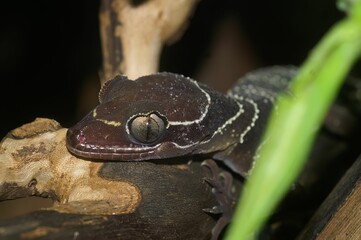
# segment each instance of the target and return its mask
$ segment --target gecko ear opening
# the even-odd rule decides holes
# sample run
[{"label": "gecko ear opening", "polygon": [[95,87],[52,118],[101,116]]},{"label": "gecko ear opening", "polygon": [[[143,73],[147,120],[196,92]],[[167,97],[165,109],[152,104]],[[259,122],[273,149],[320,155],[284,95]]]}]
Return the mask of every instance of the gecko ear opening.
[{"label": "gecko ear opening", "polygon": [[159,140],[164,135],[166,130],[167,122],[166,118],[155,112],[153,112],[146,114],[138,115],[132,118],[128,123],[129,133],[133,139],[140,143],[145,144],[150,144],[155,142]]}]

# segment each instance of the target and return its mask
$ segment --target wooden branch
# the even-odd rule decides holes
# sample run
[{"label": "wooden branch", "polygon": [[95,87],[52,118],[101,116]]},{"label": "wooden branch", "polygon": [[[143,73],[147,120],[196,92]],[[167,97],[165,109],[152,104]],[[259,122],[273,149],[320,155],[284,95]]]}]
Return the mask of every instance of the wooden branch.
[{"label": "wooden branch", "polygon": [[298,238],[299,240],[308,239],[346,239],[353,240],[360,239],[361,233],[361,155],[343,177],[314,215]]},{"label": "wooden branch", "polygon": [[175,222],[171,220],[166,223],[160,216],[152,221],[147,218],[139,216],[139,212],[127,215],[117,215],[113,216],[64,214],[53,211],[39,211],[20,217],[11,220],[0,222],[0,236],[4,239],[50,239],[54,240],[73,239],[81,240],[96,239],[122,239],[126,240],[143,239],[163,239],[167,240],[180,239],[186,239],[203,240],[210,239],[210,232],[206,236],[204,232],[209,230],[203,228],[204,226],[200,225],[193,220],[189,222]]},{"label": "wooden branch", "polygon": [[49,196],[63,204],[70,202],[87,201],[101,201],[105,200],[114,203],[119,202],[119,196],[132,196],[122,198],[124,204],[118,213],[126,213],[134,210],[139,203],[140,199],[138,188],[126,181],[109,181],[98,176],[98,171],[102,167],[102,163],[98,162],[85,161],[70,154],[65,147],[65,137],[67,129],[61,128],[60,124],[53,120],[37,118],[34,122],[22,126],[12,131],[2,140],[1,144],[0,187],[0,200],[12,199],[34,195],[37,196]]},{"label": "wooden branch", "polygon": [[102,82],[111,79],[117,74],[122,74],[126,75],[131,79],[135,79],[141,76],[153,73],[158,71],[159,58],[163,45],[175,40],[180,37],[184,30],[188,19],[199,0],[144,0],[140,1],[130,0],[102,0],[100,15],[100,29],[102,42],[103,62],[103,75]]},{"label": "wooden branch", "polygon": [[[76,235],[77,239],[101,238],[106,239],[116,238],[120,236],[124,239],[209,239],[211,231],[215,224],[216,217],[205,213],[202,209],[214,207],[217,203],[209,185],[203,179],[211,176],[209,169],[200,165],[198,161],[188,163],[190,159],[166,160],[151,162],[94,162],[78,158],[70,154],[65,147],[65,139],[66,129],[61,127],[56,121],[48,119],[37,119],[33,122],[22,126],[12,131],[2,140],[0,148],[0,200],[11,199],[33,195],[45,197],[50,197],[56,201],[54,207],[18,217],[14,219],[0,222],[0,238],[35,238],[50,237],[54,239],[67,239]],[[236,180],[234,198],[238,198],[241,187],[240,182]]]},{"label": "wooden branch", "polygon": [[[55,201],[54,207],[0,222],[0,237],[15,239],[29,238],[36,239],[40,238],[63,239],[71,238],[82,239],[97,238],[148,239],[209,239],[218,216],[214,216],[203,211],[218,204],[209,184],[203,179],[211,176],[209,170],[196,161],[189,164],[189,158],[151,162],[94,162],[78,158],[70,154],[65,147],[65,137],[67,129],[63,128],[56,121],[48,119],[37,119],[33,122],[22,126],[12,131],[0,142],[0,201],[30,196],[50,197]],[[103,54],[104,60],[104,81],[110,79],[116,74],[125,74],[132,78],[157,71],[160,52],[163,45],[179,37],[197,0],[168,1],[164,0],[127,1],[123,0],[103,0],[100,16]],[[237,200],[241,187],[241,182],[235,179],[233,197]]]}]

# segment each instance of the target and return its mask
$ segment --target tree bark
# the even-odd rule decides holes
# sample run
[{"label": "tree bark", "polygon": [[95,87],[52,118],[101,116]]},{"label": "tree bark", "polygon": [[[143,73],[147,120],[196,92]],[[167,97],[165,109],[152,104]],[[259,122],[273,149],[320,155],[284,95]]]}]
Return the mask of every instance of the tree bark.
[{"label": "tree bark", "polygon": [[[139,162],[95,162],[82,159],[72,155],[67,151],[65,144],[66,129],[61,127],[56,121],[48,119],[39,119],[12,131],[1,141],[0,168],[0,200],[5,200],[34,195],[53,198],[56,202],[52,208],[42,210],[12,219],[0,222],[0,237],[8,239],[67,239],[75,237],[79,239],[161,239],[209,239],[218,216],[206,213],[202,209],[211,208],[218,204],[212,192],[211,187],[204,179],[213,177],[208,168],[201,165],[201,161],[189,158]],[[235,191],[233,197],[237,200],[242,184],[236,179],[234,183]]]}]

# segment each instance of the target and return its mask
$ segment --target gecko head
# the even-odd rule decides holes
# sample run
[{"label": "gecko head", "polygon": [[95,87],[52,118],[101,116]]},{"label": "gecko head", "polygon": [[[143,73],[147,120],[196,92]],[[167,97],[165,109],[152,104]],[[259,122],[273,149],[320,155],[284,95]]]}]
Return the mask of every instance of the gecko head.
[{"label": "gecko head", "polygon": [[208,116],[211,100],[209,94],[194,81],[183,76],[169,73],[159,73],[142,77],[132,81],[123,76],[119,76],[105,83],[100,92],[99,96],[100,104],[74,126],[68,129],[67,136],[67,149],[75,155],[92,159],[128,161],[138,161],[152,159],[176,157],[189,154],[194,151],[197,145],[203,141],[210,135],[206,129],[209,121]]}]

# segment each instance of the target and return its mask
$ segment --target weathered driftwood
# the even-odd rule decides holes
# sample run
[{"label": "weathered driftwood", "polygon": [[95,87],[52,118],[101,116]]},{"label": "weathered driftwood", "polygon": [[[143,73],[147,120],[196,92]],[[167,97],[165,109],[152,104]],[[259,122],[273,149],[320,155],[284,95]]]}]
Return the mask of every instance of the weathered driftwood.
[{"label": "weathered driftwood", "polygon": [[102,82],[109,80],[118,74],[122,74],[127,75],[129,79],[135,79],[143,75],[154,73],[158,71],[159,58],[163,45],[174,41],[181,36],[187,24],[189,18],[199,0],[179,0],[175,1],[163,0],[102,0],[101,4],[100,19],[100,28],[102,44],[103,62],[103,71]]},{"label": "weathered driftwood", "polygon": [[[35,195],[37,196],[50,197],[62,204],[70,202],[85,201],[100,201],[105,200],[112,203],[119,202],[119,197],[123,196],[124,207],[120,212],[127,211],[125,208],[134,209],[139,201],[135,196],[139,195],[139,189],[130,183],[123,181],[110,182],[99,177],[97,173],[103,164],[100,163],[81,160],[70,154],[67,150],[65,144],[65,139],[66,129],[61,127],[60,124],[52,120],[39,118],[33,122],[22,126],[10,132],[1,142],[0,189],[0,200],[12,199],[17,198]],[[108,183],[112,187],[105,187]]]},{"label": "weathered driftwood", "polygon": [[[203,209],[214,207],[217,203],[209,185],[204,179],[211,176],[209,169],[200,165],[199,161],[188,162],[191,159],[167,160],[152,162],[95,162],[77,158],[68,152],[64,142],[66,129],[61,127],[56,121],[47,119],[39,119],[12,131],[1,141],[0,163],[0,200],[19,198],[33,195],[53,198],[56,202],[54,207],[0,222],[0,238],[13,239],[41,238],[62,239],[74,238],[79,239],[112,239],[116,238],[127,239],[209,239],[213,227],[218,216],[213,216],[204,212]],[[235,189],[240,189],[239,182],[235,181]],[[237,199],[239,191],[235,191],[233,198]]]},{"label": "weathered driftwood", "polygon": [[[203,209],[214,207],[217,203],[209,185],[203,179],[210,176],[209,169],[202,166],[199,161],[188,162],[192,159],[185,159],[169,162],[141,162],[137,163],[113,162],[95,162],[77,158],[69,153],[65,146],[66,129],[61,127],[56,121],[47,119],[38,119],[33,122],[20,127],[12,131],[2,140],[0,148],[0,200],[5,200],[33,196],[48,197],[53,199],[55,203],[54,207],[0,222],[0,237],[8,239],[48,238],[55,239],[112,239],[116,238],[127,239],[209,239],[218,216],[213,216],[204,212]],[[125,74],[132,78],[157,71],[160,52],[163,45],[181,35],[188,18],[198,1],[194,0],[169,1],[163,0],[145,1],[103,0],[100,16],[103,57],[103,82],[111,78],[116,74]],[[234,198],[237,199],[240,187],[239,181],[235,181]]]},{"label": "weathered driftwood", "polygon": [[[218,216],[211,216],[202,211],[217,204],[208,184],[203,179],[210,176],[209,170],[201,166],[199,160],[188,164],[189,159],[180,159],[175,162],[160,161],[132,163],[118,162],[95,162],[77,158],[69,153],[65,147],[65,130],[55,121],[47,119],[37,119],[37,121],[16,129],[3,139],[0,146],[0,200],[20,198],[33,195],[55,199],[54,207],[0,222],[0,238],[11,239],[126,239],[208,239]],[[169,1],[165,0],[103,0],[100,16],[103,57],[103,82],[120,73],[125,74],[132,78],[157,71],[161,47],[181,33],[182,28],[198,0]],[[335,233],[333,226],[349,223],[344,229],[348,231],[353,224],[353,229],[348,232],[353,234],[360,230],[359,217],[356,211],[360,204],[355,197],[361,193],[350,189],[359,189],[359,180],[348,182],[349,186],[341,188],[344,198],[333,205],[334,214],[328,213],[326,220],[312,229],[310,228],[302,235],[307,237],[317,233],[324,234],[319,236],[330,236]],[[333,149],[332,155],[340,155],[347,150],[346,143],[340,142],[338,137],[336,141],[326,141],[327,149]],[[340,126],[338,121],[335,135],[347,135],[354,132],[353,127],[345,133],[345,128]],[[237,199],[240,188],[240,181],[235,181],[234,199]],[[308,178],[305,185],[312,184],[320,177]],[[352,219],[344,216],[345,210],[357,217]],[[290,218],[282,218],[281,222],[288,223]],[[341,223],[334,224],[337,219],[343,219]],[[356,171],[360,172],[360,165],[356,165]],[[316,215],[314,219],[322,219],[321,215]],[[352,118],[348,126],[354,125]],[[336,159],[330,155],[324,157]]]}]

